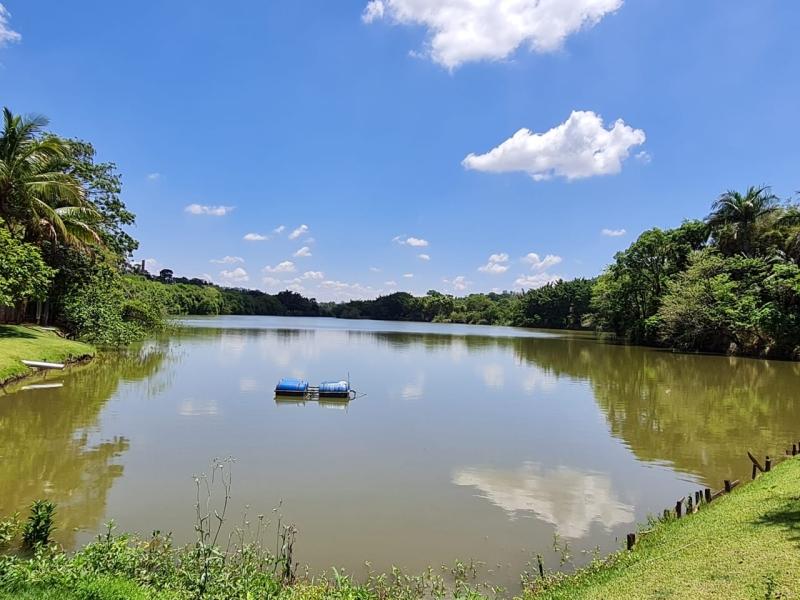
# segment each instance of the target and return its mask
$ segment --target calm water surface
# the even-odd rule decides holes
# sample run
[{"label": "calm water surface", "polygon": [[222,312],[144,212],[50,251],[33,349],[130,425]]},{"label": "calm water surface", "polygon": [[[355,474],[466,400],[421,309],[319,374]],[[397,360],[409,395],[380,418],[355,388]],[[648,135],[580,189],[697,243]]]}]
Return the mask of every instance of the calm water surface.
[{"label": "calm water surface", "polygon": [[[61,389],[19,391],[0,396],[0,515],[23,509],[35,498],[48,497],[58,502],[58,540],[69,546],[89,540],[112,517],[123,531],[172,531],[180,543],[193,539],[194,474],[206,471],[212,457],[235,456],[232,516],[268,514],[282,501],[281,512],[300,528],[296,554],[315,571],[337,565],[360,575],[367,559],[380,571],[395,565],[414,570],[470,557],[487,563],[487,578],[516,590],[519,573],[537,550],[547,555],[555,533],[575,549],[611,550],[636,524],[702,484],[718,488],[724,478],[747,477],[746,449],[773,454],[800,435],[800,364],[690,355],[604,344],[586,335],[487,327],[292,318],[224,317],[185,320],[186,330],[49,380],[64,382]],[[315,382],[347,376],[363,396],[344,407],[275,403],[272,391],[279,377],[296,376]]]}]

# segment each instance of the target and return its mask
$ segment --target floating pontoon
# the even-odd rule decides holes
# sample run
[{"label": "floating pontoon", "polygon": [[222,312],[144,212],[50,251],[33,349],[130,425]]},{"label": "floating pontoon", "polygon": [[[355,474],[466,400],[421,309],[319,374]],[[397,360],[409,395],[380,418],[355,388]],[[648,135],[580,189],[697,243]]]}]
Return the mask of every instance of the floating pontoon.
[{"label": "floating pontoon", "polygon": [[284,378],[280,380],[275,389],[276,396],[294,396],[305,397],[309,390],[309,385],[307,381],[301,379],[291,378]]},{"label": "floating pontoon", "polygon": [[347,402],[355,397],[355,390],[351,389],[349,381],[344,380],[323,382],[317,387],[309,386],[307,381],[301,379],[285,378],[280,380],[275,389],[276,402],[293,401],[300,403],[307,401],[317,401],[326,400],[333,403]]},{"label": "floating pontoon", "polygon": [[350,398],[351,392],[349,381],[340,380],[342,381],[330,382],[322,382],[319,387],[319,398]]}]

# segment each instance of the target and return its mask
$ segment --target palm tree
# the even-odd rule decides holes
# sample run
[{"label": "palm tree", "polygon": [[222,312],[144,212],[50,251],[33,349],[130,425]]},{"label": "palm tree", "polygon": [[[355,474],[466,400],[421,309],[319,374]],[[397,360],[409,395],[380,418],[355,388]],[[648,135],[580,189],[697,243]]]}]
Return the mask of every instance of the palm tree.
[{"label": "palm tree", "polygon": [[49,121],[43,116],[23,117],[12,113],[7,107],[3,109],[3,128],[0,132],[0,214],[9,229],[21,235],[28,241],[51,240],[82,248],[101,243],[100,237],[92,226],[100,217],[89,202],[79,181],[63,169],[71,155],[69,142],[43,133]]},{"label": "palm tree", "polygon": [[760,187],[750,186],[744,194],[737,191],[730,190],[722,194],[713,204],[711,214],[707,217],[706,221],[718,242],[721,246],[750,255],[752,249],[755,226],[760,220],[779,209],[779,198],[771,193],[770,188],[765,186]]}]

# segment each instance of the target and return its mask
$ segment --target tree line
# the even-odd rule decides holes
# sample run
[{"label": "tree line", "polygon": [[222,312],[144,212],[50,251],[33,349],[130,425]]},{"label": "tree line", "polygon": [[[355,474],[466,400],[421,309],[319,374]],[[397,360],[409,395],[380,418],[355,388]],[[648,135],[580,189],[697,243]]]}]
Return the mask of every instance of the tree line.
[{"label": "tree line", "polygon": [[221,314],[311,316],[600,330],[633,342],[687,350],[800,359],[800,206],[791,200],[780,201],[766,186],[726,192],[713,202],[710,213],[704,220],[690,220],[673,229],[654,228],[644,232],[595,279],[560,280],[529,291],[477,294],[458,297],[433,290],[418,298],[403,291],[368,300],[324,304],[290,291],[269,294],[256,290],[225,288],[199,280],[177,279],[162,283],[130,272],[128,260],[139,244],[125,231],[136,219],[120,198],[122,180],[113,162],[96,162],[94,148],[86,141],[62,138],[48,131],[45,117],[15,115],[7,108],[3,110],[0,149],[0,322],[26,320],[61,325],[70,335],[103,345],[123,345],[165,325],[167,315],[216,315]]},{"label": "tree line", "polygon": [[355,301],[322,307],[334,317],[432,321],[573,329],[586,328],[611,333],[629,342],[695,351],[793,359],[800,359],[800,205],[789,199],[782,201],[766,187],[750,187],[745,192],[727,191],[712,203],[710,214],[703,220],[687,220],[674,229],[652,228],[642,233],[627,249],[616,254],[613,261],[598,278],[560,281],[521,293],[475,294],[459,298],[432,291],[422,298],[398,292],[372,301]]}]

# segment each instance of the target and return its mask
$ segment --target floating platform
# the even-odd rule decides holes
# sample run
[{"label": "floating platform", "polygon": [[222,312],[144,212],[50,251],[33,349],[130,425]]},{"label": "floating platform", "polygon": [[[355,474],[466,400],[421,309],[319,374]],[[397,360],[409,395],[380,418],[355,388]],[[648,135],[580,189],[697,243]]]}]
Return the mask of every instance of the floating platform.
[{"label": "floating platform", "polygon": [[340,380],[342,381],[330,382],[322,382],[318,389],[318,395],[322,398],[350,398],[351,392],[349,381]]},{"label": "floating platform", "polygon": [[307,381],[301,379],[291,378],[282,378],[276,386],[275,391],[276,396],[305,397],[309,390],[309,385]]},{"label": "floating platform", "polygon": [[287,403],[302,403],[306,401],[318,401],[325,400],[329,402],[338,404],[343,402],[347,402],[355,397],[355,390],[351,389],[349,382],[344,380],[323,382],[318,386],[310,386],[307,381],[301,379],[283,378],[276,384],[275,395],[276,402]]}]

